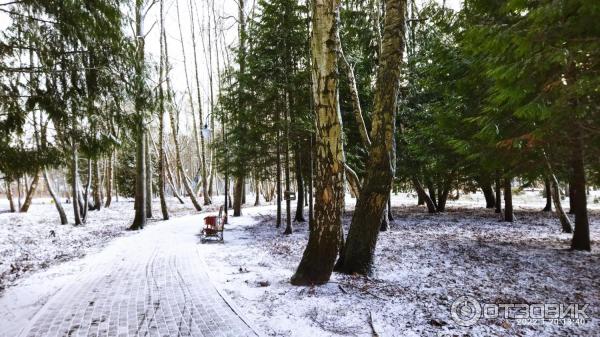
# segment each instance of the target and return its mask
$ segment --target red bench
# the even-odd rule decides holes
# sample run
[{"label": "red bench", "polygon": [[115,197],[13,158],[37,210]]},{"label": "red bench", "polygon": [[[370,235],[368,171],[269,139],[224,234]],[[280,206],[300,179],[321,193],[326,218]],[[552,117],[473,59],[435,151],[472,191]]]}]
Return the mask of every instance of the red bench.
[{"label": "red bench", "polygon": [[201,242],[203,243],[207,241],[215,241],[224,242],[224,238],[223,234],[224,228],[224,224],[227,216],[223,214],[223,206],[221,206],[219,210],[218,216],[206,216],[204,219],[204,227],[201,233]]}]

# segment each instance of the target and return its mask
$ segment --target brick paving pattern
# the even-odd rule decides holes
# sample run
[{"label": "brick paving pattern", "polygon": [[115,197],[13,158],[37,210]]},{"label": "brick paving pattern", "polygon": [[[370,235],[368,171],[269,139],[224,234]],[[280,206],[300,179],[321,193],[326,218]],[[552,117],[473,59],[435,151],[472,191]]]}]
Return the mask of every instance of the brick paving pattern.
[{"label": "brick paving pattern", "polygon": [[257,335],[232,309],[220,295],[209,280],[198,252],[198,244],[180,243],[172,238],[165,239],[163,233],[138,240],[129,237],[128,246],[121,248],[107,260],[84,273],[78,280],[64,288],[49,301],[36,316],[29,327],[21,333],[21,337],[57,337],[96,336],[125,337],[139,336],[160,337],[187,336],[229,336],[236,337]]}]

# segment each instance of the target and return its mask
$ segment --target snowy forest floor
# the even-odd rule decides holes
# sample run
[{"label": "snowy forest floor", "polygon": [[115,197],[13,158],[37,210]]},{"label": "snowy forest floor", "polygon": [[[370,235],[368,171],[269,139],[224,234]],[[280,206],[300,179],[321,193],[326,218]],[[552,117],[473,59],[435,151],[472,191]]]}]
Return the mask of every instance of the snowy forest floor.
[{"label": "snowy forest floor", "polygon": [[[275,229],[275,207],[271,205],[244,208],[244,217],[231,218],[225,233],[225,244],[207,243],[199,247],[213,280],[241,309],[258,328],[269,336],[373,336],[373,328],[382,336],[459,335],[485,336],[490,335],[512,336],[597,335],[600,331],[600,205],[589,200],[593,252],[568,252],[571,234],[562,234],[555,214],[538,212],[545,204],[538,191],[528,191],[515,196],[516,222],[503,223],[493,211],[480,208],[485,204],[481,195],[462,195],[459,201],[449,201],[447,213],[429,215],[423,207],[416,207],[414,197],[404,194],[392,197],[394,220],[389,231],[381,234],[377,245],[375,274],[370,278],[334,274],[329,284],[315,287],[294,287],[288,282],[299,262],[308,237],[308,224],[295,222],[295,233],[289,236],[282,235],[283,229]],[[57,225],[55,206],[38,200],[27,214],[0,214],[0,270],[3,286],[15,285],[12,298],[19,299],[19,292],[40,292],[38,303],[2,303],[14,316],[20,315],[15,308],[27,307],[24,312],[43,305],[48,296],[64,285],[62,274],[75,274],[82,271],[78,257],[100,249],[115,236],[136,234],[125,231],[133,217],[132,203],[123,201],[99,212],[92,212],[87,225],[79,227]],[[538,324],[521,325],[514,320],[495,319],[481,320],[472,327],[461,327],[452,320],[449,310],[453,301],[464,295],[472,296],[482,303],[588,303],[587,313],[591,320],[581,325]],[[171,201],[172,217],[193,213],[191,208]],[[347,231],[355,200],[348,198],[345,225]],[[150,225],[165,226],[169,223],[154,221]],[[218,202],[205,211],[216,211]],[[61,263],[52,268],[48,266],[73,259],[71,263]],[[197,214],[199,224],[206,213]],[[55,231],[56,237],[50,235],[50,229]]]},{"label": "snowy forest floor", "polygon": [[[555,214],[539,212],[544,203],[538,192],[529,192],[515,198],[516,219],[515,223],[502,222],[494,211],[482,209],[483,197],[476,195],[464,196],[458,201],[450,202],[447,213],[429,215],[424,208],[414,206],[415,200],[404,195],[393,197],[394,220],[389,231],[379,235],[376,253],[376,271],[372,278],[334,274],[331,282],[325,286],[295,287],[290,285],[289,280],[299,262],[308,237],[308,224],[295,224],[294,235],[282,236],[283,229],[275,229],[274,207],[247,208],[242,218],[232,218],[225,245],[206,245],[207,262],[217,282],[265,333],[272,336],[373,336],[373,326],[380,336],[467,335],[537,336],[596,335],[600,334],[600,256],[598,246],[600,242],[600,214],[597,204],[590,204],[591,233],[594,249],[592,253],[566,251],[570,244],[571,234],[562,234]],[[450,309],[452,302],[463,295],[473,296],[482,303],[589,303],[587,313],[592,321],[579,326],[550,324],[521,325],[513,320],[480,320],[478,324],[468,328],[457,325],[451,318]],[[347,232],[355,200],[349,199],[344,221]]]}]

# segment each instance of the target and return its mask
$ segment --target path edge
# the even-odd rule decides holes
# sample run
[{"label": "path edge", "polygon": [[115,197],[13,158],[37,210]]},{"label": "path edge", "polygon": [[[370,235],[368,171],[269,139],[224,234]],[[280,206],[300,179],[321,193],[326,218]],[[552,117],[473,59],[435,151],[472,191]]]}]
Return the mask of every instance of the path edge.
[{"label": "path edge", "polygon": [[239,307],[235,304],[234,300],[221,289],[213,279],[208,272],[208,266],[206,263],[198,246],[196,246],[196,251],[199,258],[200,262],[203,267],[203,271],[206,275],[211,284],[218,294],[225,302],[228,306],[248,327],[256,336],[261,337],[265,336],[257,326],[248,319],[244,311]]}]

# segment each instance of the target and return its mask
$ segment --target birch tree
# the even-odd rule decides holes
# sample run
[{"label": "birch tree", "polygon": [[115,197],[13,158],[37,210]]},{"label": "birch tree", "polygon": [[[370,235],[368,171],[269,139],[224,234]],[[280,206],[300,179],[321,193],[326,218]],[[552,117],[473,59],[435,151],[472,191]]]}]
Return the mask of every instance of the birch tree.
[{"label": "birch tree", "polygon": [[312,62],[313,94],[316,114],[316,167],[314,223],[310,228],[309,240],[301,261],[290,282],[295,285],[323,284],[329,280],[338,253],[341,240],[341,221],[344,204],[344,156],[341,119],[338,95],[338,59],[337,54],[339,50],[339,22],[340,0],[313,0],[311,48]]},{"label": "birch tree", "polygon": [[340,257],[339,270],[348,273],[370,274],[373,263],[374,252],[381,224],[382,216],[386,216],[385,211],[390,194],[394,171],[395,134],[396,130],[395,126],[397,103],[400,87],[400,78],[402,61],[405,45],[404,36],[405,30],[406,0],[385,0],[385,6],[384,27],[376,86],[374,109],[372,114],[371,141],[366,173],[352,220],[346,243]]}]

